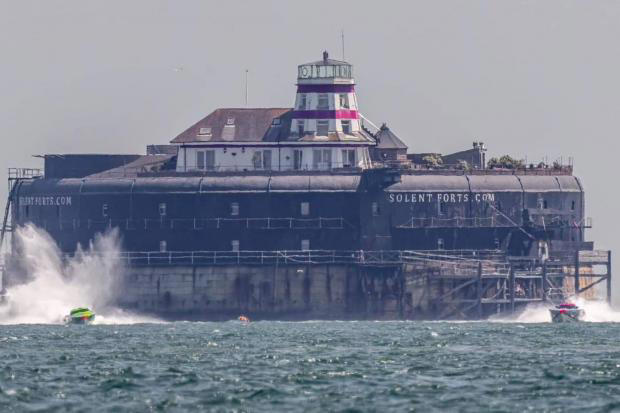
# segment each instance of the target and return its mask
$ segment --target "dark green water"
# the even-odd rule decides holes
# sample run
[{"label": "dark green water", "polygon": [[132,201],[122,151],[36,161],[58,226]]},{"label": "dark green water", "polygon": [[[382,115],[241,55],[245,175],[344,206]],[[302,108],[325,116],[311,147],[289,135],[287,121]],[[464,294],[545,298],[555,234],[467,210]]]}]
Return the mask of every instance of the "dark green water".
[{"label": "dark green water", "polygon": [[204,410],[227,411],[504,411],[620,411],[620,347],[618,341],[620,324],[604,323],[565,324],[374,322],[309,322],[305,323],[259,322],[243,325],[236,322],[77,326],[0,326],[0,411],[189,411]]}]

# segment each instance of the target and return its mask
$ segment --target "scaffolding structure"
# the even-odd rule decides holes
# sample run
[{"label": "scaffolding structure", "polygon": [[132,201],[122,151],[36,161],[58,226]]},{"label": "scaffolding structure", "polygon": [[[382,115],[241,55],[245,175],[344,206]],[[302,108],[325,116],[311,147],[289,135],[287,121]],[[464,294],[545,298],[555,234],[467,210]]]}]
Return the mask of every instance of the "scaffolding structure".
[{"label": "scaffolding structure", "polygon": [[606,286],[604,296],[607,302],[611,303],[611,251],[576,251],[572,257],[558,257],[542,261],[537,259],[518,257],[508,257],[505,264],[486,268],[480,261],[476,273],[472,275],[471,266],[464,271],[459,269],[451,273],[444,272],[435,275],[440,282],[440,292],[435,300],[437,307],[441,309],[441,318],[457,317],[480,318],[496,313],[513,313],[524,303],[561,301],[569,297],[578,297],[592,290],[596,286],[604,282]]}]

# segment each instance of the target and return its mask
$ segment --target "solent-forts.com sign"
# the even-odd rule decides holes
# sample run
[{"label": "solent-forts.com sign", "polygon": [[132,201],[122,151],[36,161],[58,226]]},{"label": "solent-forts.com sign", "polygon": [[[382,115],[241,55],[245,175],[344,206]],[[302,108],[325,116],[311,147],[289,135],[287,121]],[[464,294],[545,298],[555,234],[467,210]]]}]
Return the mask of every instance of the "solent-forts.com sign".
[{"label": "solent-forts.com sign", "polygon": [[389,203],[426,203],[437,202],[450,203],[485,202],[495,202],[495,193],[390,193],[387,195]]},{"label": "solent-forts.com sign", "polygon": [[22,206],[72,206],[72,196],[34,196],[32,197],[19,197],[19,204]]}]

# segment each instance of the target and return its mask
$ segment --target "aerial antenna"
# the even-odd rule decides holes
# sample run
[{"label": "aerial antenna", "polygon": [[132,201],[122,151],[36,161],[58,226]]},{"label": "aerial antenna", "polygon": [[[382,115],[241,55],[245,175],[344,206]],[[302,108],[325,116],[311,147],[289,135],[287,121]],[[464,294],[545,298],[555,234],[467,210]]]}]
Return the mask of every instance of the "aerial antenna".
[{"label": "aerial antenna", "polygon": [[344,62],[345,58],[345,42],[344,31],[345,30],[341,29],[341,34],[342,52],[342,59]]},{"label": "aerial antenna", "polygon": [[246,69],[245,72],[245,105],[247,108],[248,104],[248,69]]}]

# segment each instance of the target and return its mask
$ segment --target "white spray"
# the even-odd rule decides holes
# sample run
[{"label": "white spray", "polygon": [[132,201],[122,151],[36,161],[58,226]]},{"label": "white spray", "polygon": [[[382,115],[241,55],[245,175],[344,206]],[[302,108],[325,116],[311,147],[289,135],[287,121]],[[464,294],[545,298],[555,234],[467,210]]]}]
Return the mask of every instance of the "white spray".
[{"label": "white spray", "polygon": [[23,263],[29,280],[24,284],[11,287],[8,291],[8,299],[4,305],[0,306],[0,324],[43,323],[61,323],[64,316],[74,307],[87,306],[93,309],[97,315],[96,323],[129,323],[155,321],[146,318],[129,315],[114,307],[114,301],[125,269],[119,257],[120,245],[118,231],[113,230],[95,237],[87,249],[78,248],[74,257],[63,261],[61,252],[51,237],[44,231],[32,225],[27,225],[16,230],[17,250]]},{"label": "white spray", "polygon": [[[591,322],[620,322],[620,312],[613,309],[607,302],[600,300],[588,300],[581,298],[573,298],[568,300],[576,304],[585,311],[585,315],[582,321]],[[537,303],[528,305],[521,313],[513,317],[493,317],[489,320],[497,322],[537,323],[551,322],[551,316],[549,310],[552,306],[552,304]]]}]

